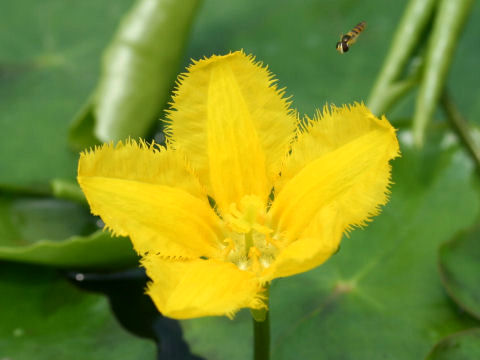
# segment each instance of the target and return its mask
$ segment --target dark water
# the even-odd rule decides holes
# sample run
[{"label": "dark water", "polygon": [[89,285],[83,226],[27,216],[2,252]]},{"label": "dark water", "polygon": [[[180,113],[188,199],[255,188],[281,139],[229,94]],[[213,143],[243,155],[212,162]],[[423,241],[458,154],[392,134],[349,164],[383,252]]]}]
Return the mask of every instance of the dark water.
[{"label": "dark water", "polygon": [[181,328],[178,321],[162,316],[158,311],[149,297],[144,294],[148,278],[142,269],[138,268],[114,273],[98,273],[70,272],[66,274],[69,280],[81,289],[103,294],[108,297],[112,311],[122,326],[132,333],[140,337],[152,339],[157,345],[157,359],[168,360],[200,360],[204,359],[191,354],[188,344],[184,341]]}]

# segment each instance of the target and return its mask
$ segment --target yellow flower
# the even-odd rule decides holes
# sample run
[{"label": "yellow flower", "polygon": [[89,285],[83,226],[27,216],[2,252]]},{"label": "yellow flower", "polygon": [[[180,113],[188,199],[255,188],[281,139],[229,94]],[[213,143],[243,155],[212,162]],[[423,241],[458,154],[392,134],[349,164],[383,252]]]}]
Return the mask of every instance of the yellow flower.
[{"label": "yellow flower", "polygon": [[161,312],[173,318],[189,318],[212,315],[232,315],[242,307],[259,309],[265,306],[262,299],[265,284],[276,278],[304,272],[323,263],[337,250],[343,233],[356,226],[363,226],[386,203],[391,169],[388,161],[400,154],[395,131],[386,119],[375,118],[364,105],[328,109],[301,123],[266,68],[241,51],[222,56],[216,56],[196,62],[181,76],[168,117],[167,137],[169,149],[130,140],[116,145],[109,144],[80,154],[78,180],[89,202],[92,212],[99,215],[114,234],[130,237],[151,280],[147,291]]}]

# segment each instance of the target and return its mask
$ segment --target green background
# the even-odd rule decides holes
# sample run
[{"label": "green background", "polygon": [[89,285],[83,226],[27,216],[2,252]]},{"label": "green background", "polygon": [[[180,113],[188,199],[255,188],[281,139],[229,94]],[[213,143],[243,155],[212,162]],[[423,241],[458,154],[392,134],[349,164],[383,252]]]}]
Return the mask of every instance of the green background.
[{"label": "green background", "polygon": [[[115,319],[105,297],[81,291],[64,280],[63,273],[50,268],[91,269],[124,267],[135,262],[136,258],[127,241],[92,232],[98,228],[97,219],[89,218],[87,206],[49,200],[50,182],[57,178],[74,180],[78,153],[71,150],[67,139],[70,124],[85,103],[98,82],[102,52],[109,42],[122,16],[134,2],[123,0],[44,0],[3,0],[0,14],[0,259],[50,265],[46,267],[26,267],[1,260],[0,295],[0,358],[46,358],[64,352],[66,358],[145,359],[154,357],[154,344],[126,331]],[[410,149],[411,137],[405,122],[413,113],[415,91],[387,115],[394,125],[399,126],[403,157],[394,162],[394,182],[391,201],[382,214],[366,229],[356,231],[342,243],[341,251],[323,266],[313,271],[272,283],[273,359],[424,359],[436,343],[449,334],[480,325],[477,321],[448,296],[457,290],[460,298],[466,290],[452,285],[445,290],[438,269],[437,251],[440,245],[475,223],[479,211],[478,184],[472,163],[442,123],[443,115],[439,110],[429,135],[428,144],[422,151]],[[179,72],[193,59],[243,49],[268,65],[301,114],[312,114],[327,103],[339,105],[367,99],[406,3],[380,0],[300,1],[238,1],[204,0],[193,25],[183,61],[178,67]],[[185,337],[194,353],[209,359],[245,359],[250,355],[252,331],[248,313],[242,310],[233,322],[223,317],[181,321]],[[478,123],[480,118],[480,90],[476,73],[480,51],[478,44],[480,5],[476,2],[457,49],[448,81],[452,96],[467,120]],[[340,55],[333,49],[340,36],[363,19],[368,27],[348,54]],[[457,253],[443,257],[452,274],[462,277],[462,269],[455,269]],[[46,220],[39,216],[38,201],[48,208]],[[478,337],[470,337],[464,343],[478,342]]]}]

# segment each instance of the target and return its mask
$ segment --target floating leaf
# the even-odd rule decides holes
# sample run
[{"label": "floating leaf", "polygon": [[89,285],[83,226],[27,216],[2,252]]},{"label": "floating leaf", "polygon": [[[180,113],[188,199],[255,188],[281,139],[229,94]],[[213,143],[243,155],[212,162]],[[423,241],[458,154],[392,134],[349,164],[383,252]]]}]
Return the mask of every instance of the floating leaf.
[{"label": "floating leaf", "polygon": [[95,84],[98,75],[100,54],[110,39],[119,19],[131,3],[131,0],[85,0],[79,1],[37,0],[2,0],[0,15],[0,150],[0,188],[28,189],[32,187],[47,186],[52,178],[74,179],[78,155],[68,150],[67,133],[69,122]]},{"label": "floating leaf", "polygon": [[62,200],[46,198],[5,198],[0,200],[0,259],[64,267],[89,268],[118,268],[137,265],[137,257],[128,238],[111,237],[108,232],[103,232],[96,227],[95,219],[89,213],[87,209],[77,204]]},{"label": "floating leaf", "polygon": [[480,359],[480,328],[474,329],[458,333],[447,337],[436,344],[431,353],[427,356],[426,360],[471,360]]},{"label": "floating leaf", "polygon": [[480,320],[480,224],[476,224],[475,226],[448,241],[440,246],[439,253],[439,266],[442,279],[448,293],[461,308]]},{"label": "floating leaf", "polygon": [[132,336],[122,329],[110,312],[108,301],[104,297],[81,291],[63,279],[57,272],[41,268],[2,264],[0,267],[0,316],[1,320],[0,333],[0,359],[27,359],[46,360],[57,359],[80,360],[101,360],[108,359],[143,360],[155,358],[155,343]]}]

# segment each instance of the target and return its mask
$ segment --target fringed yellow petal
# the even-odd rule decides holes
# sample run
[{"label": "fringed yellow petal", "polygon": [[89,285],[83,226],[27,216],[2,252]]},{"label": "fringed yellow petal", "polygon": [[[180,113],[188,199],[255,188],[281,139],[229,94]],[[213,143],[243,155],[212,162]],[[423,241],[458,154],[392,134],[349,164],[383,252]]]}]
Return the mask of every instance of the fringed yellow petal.
[{"label": "fringed yellow petal", "polygon": [[113,179],[101,177],[78,177],[79,183],[88,200],[92,213],[100,216],[107,226],[115,234],[130,237],[136,251],[141,254],[150,253],[160,254],[164,256],[188,258],[204,256],[211,257],[217,256],[219,251],[217,219],[212,209],[199,199],[182,190],[160,185],[144,183],[128,180]]},{"label": "fringed yellow petal", "polygon": [[321,119],[308,125],[306,131],[299,136],[298,141],[293,147],[292,154],[281,174],[288,181],[276,187],[280,189],[271,209],[272,222],[288,241],[297,240],[310,222],[322,208],[334,204],[346,230],[357,225],[362,225],[379,212],[379,207],[387,202],[388,186],[390,182],[390,167],[389,160],[397,156],[399,150],[394,128],[384,119],[377,119],[362,105],[357,105],[350,108],[333,109],[331,113],[327,111]]},{"label": "fringed yellow petal", "polygon": [[277,176],[292,137],[296,122],[295,116],[289,108],[289,103],[283,96],[283,91],[277,89],[272,74],[250,56],[246,56],[243,52],[237,52],[224,56],[215,56],[195,63],[180,77],[178,88],[173,99],[173,110],[168,114],[169,124],[167,128],[168,140],[173,146],[183,149],[187,154],[202,183],[206,185],[220,209],[225,209],[232,203],[238,203],[244,195],[256,195],[266,201],[272,186],[273,179]]},{"label": "fringed yellow petal", "polygon": [[322,208],[301,235],[299,239],[290,243],[284,248],[280,252],[274,261],[264,272],[261,278],[262,282],[270,281],[275,278],[289,276],[307,271],[320,265],[338,250],[343,231],[343,224],[338,215],[338,210],[333,206]]},{"label": "fringed yellow petal", "polygon": [[[165,256],[190,258],[202,256],[215,257],[221,246],[218,242],[219,231],[217,218],[207,201],[191,194],[203,195],[195,179],[184,167],[180,166],[181,161],[168,152],[155,152],[152,147],[143,146],[130,142],[115,148],[109,144],[93,152],[82,154],[79,165],[78,181],[88,200],[92,213],[100,216],[108,228],[116,234],[130,237],[135,248],[140,254],[151,253],[159,253]],[[179,184],[180,189],[169,186]]]},{"label": "fringed yellow petal", "polygon": [[92,150],[88,150],[82,153],[79,160],[78,175],[84,177],[99,177],[116,178],[175,187],[182,189],[197,197],[207,199],[206,195],[203,190],[198,181],[186,164],[184,155],[178,152],[163,148],[156,144],[148,144],[141,139],[138,143],[134,140],[128,140],[124,143],[119,141],[115,146],[113,143],[105,144]]},{"label": "fringed yellow petal", "polygon": [[[291,153],[286,160],[284,168],[282,168],[282,175],[275,184],[275,189],[277,193],[282,189],[284,184],[300,172],[301,169],[311,162],[323,155],[333,151],[342,146],[372,131],[382,129],[394,136],[396,132],[386,118],[379,119],[374,116],[364,104],[355,103],[354,105],[339,107],[325,105],[322,112],[317,110],[314,119],[305,118],[306,122],[301,125],[296,142],[292,145],[293,149]],[[391,149],[394,154],[392,158],[398,154],[398,143],[396,139]]]},{"label": "fringed yellow petal", "polygon": [[213,260],[199,260],[173,261],[152,256],[148,256],[143,262],[148,275],[152,281],[149,285],[147,292],[153,300],[160,312],[169,317],[180,319],[192,318],[204,316],[213,316],[226,315],[231,317],[241,308],[247,307],[257,309],[264,307],[262,300],[262,288],[258,281],[252,273],[239,270],[234,264]]}]

